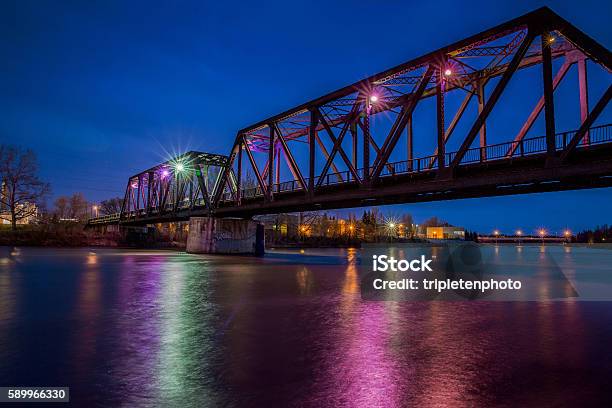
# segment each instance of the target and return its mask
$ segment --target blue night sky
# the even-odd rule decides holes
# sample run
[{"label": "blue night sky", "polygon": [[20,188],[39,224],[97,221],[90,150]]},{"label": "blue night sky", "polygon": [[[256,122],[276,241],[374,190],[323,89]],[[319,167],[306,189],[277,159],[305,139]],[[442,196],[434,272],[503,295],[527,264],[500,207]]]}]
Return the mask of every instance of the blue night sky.
[{"label": "blue night sky", "polygon": [[[198,150],[228,154],[238,129],[328,92],[545,5],[550,7],[608,48],[612,45],[611,7],[600,1],[456,1],[394,2],[354,1],[264,2],[226,2],[22,1],[3,1],[0,16],[1,51],[0,102],[2,109],[0,141],[34,149],[40,160],[42,177],[52,183],[54,197],[82,190],[91,201],[122,195],[127,177],[168,158],[166,152]],[[455,224],[482,231],[498,228],[509,233],[519,227],[527,231],[543,226],[553,231],[568,227],[575,230],[612,222],[609,216],[612,189],[591,190],[430,203],[385,207],[393,215],[407,210],[419,221],[434,215]],[[610,118],[610,107],[603,114]]]}]

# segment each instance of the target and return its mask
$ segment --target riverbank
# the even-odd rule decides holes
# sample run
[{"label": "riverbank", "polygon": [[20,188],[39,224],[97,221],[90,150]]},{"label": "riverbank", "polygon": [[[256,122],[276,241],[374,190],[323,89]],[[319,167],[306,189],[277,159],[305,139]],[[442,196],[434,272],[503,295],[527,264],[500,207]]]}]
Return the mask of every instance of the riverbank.
[{"label": "riverbank", "polygon": [[68,229],[62,230],[46,229],[19,229],[15,231],[9,230],[4,230],[0,231],[0,245],[15,246],[63,247],[86,247],[91,246],[118,247],[121,240],[120,234],[116,233],[97,234],[74,229]]},{"label": "riverbank", "polygon": [[[185,249],[186,242],[174,240],[170,237],[156,233],[136,237],[115,232],[107,232],[103,233],[83,228],[83,225],[73,224],[66,225],[60,224],[54,224],[26,228],[22,227],[13,232],[10,228],[0,228],[0,246],[58,247],[74,248],[85,247],[130,248],[170,249],[179,250]],[[302,241],[286,241],[266,242],[266,248],[274,249],[335,248],[360,248],[365,244],[422,243],[430,241],[419,239],[399,239],[391,241],[383,241],[373,242],[356,239],[315,237],[317,238],[307,238]],[[567,246],[612,250],[612,243],[574,243],[563,243]],[[540,244],[534,242],[522,244],[531,246]],[[498,243],[497,245],[516,245],[512,243]],[[548,243],[544,245],[560,245]]]}]

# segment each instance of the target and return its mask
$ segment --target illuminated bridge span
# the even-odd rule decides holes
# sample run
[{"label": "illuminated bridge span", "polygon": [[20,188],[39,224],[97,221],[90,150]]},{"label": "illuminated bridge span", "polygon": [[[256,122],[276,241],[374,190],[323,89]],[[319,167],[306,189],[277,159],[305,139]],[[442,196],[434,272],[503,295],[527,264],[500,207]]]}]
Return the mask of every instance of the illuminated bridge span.
[{"label": "illuminated bridge span", "polygon": [[612,63],[611,52],[547,8],[543,8],[363,80],[240,130],[228,156],[190,152],[129,178],[121,213],[89,220],[91,224],[119,223],[138,224],[189,219],[193,216],[204,216],[248,218],[257,214],[415,202],[612,186],[612,129],[607,108],[612,92],[610,77]]}]

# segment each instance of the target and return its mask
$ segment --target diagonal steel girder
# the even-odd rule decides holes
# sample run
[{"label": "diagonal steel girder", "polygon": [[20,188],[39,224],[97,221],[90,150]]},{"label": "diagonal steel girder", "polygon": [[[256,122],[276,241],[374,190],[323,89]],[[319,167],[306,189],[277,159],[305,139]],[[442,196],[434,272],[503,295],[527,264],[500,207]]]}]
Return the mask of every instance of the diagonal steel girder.
[{"label": "diagonal steel girder", "polygon": [[[528,118],[514,139],[515,142],[520,142],[531,128],[544,107],[544,96],[541,96]],[[553,80],[552,87],[553,92],[557,87],[575,61],[566,60],[559,69]],[[513,143],[505,155],[509,157],[513,155],[519,145],[518,143]]]},{"label": "diagonal steel girder", "polygon": [[[282,148],[284,151],[287,162],[292,173],[299,181],[303,189],[307,188],[304,177],[303,177],[291,152],[281,132],[276,123],[272,124],[274,132],[275,131]],[[279,180],[276,181],[279,182]]]},{"label": "diagonal steel girder", "polygon": [[[326,160],[330,157],[326,147],[322,141],[318,134],[318,132],[314,132],[314,137]],[[331,165],[331,166],[338,181],[339,182],[343,182],[344,180],[340,171],[332,160]],[[313,176],[313,180],[314,182],[314,178]]]},{"label": "diagonal steel girder", "polygon": [[[261,173],[260,173],[252,153],[248,147],[246,140],[243,135],[242,143],[244,144],[244,149],[246,152],[249,160],[257,178],[260,187],[265,196],[268,192],[268,188],[262,177]],[[225,171],[229,173],[229,168]],[[241,148],[243,147],[238,147]]]},{"label": "diagonal steel girder", "polygon": [[563,163],[572,153],[583,138],[587,131],[608,104],[612,96],[612,85],[609,85],[606,91],[592,110],[587,116],[587,117],[561,154],[560,158]]},{"label": "diagonal steel girder", "polygon": [[[377,155],[381,153],[381,149],[376,142],[373,137],[372,138],[370,134],[369,140],[371,147],[373,147]],[[367,132],[367,131],[362,121],[360,120],[357,122],[359,126],[364,134],[364,136]],[[388,171],[392,171],[393,166],[391,164],[387,164]]]},{"label": "diagonal steel girder", "polygon": [[[319,119],[330,138],[334,144],[334,147],[338,146],[338,148],[333,150],[330,154],[330,158],[326,161],[329,163],[333,160],[334,150],[337,150],[353,176],[359,183],[361,180],[355,168],[346,154],[339,144],[338,140],[344,137],[349,128],[351,122],[354,118],[347,118],[344,126],[338,139],[336,138],[327,121],[320,111],[318,107],[316,109]],[[319,186],[324,177],[323,172],[317,184],[317,188]]]},{"label": "diagonal steel girder", "polygon": [[507,69],[494,89],[467,135],[460,148],[451,162],[449,167],[453,169],[457,167],[470,147],[475,137],[479,132],[486,120],[502,93],[511,78],[519,66],[520,62],[525,55],[535,36],[531,28],[519,48],[518,48]]},{"label": "diagonal steel girder", "polygon": [[428,67],[422,78],[418,87],[406,105],[403,106],[386,139],[381,148],[381,153],[377,155],[377,157],[372,166],[373,170],[371,179],[376,182],[384,166],[387,162],[398,141],[400,136],[404,129],[418,102],[425,90],[434,72],[434,67],[432,63]]},{"label": "diagonal steel girder", "polygon": [[[444,134],[444,143],[447,143],[455,129],[460,119],[467,108],[471,99],[477,92],[477,86],[472,84],[472,89],[468,90],[457,111],[450,123]],[[433,168],[437,160],[437,157],[433,157],[429,164],[429,168]],[[437,145],[434,151],[433,156],[437,156],[438,152],[438,148]]]}]

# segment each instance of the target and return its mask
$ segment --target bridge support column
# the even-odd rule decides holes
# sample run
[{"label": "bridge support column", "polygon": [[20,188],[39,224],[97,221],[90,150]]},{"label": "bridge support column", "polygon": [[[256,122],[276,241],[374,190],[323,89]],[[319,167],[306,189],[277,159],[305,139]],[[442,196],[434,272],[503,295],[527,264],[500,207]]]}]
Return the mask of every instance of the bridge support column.
[{"label": "bridge support column", "polygon": [[260,256],[264,254],[264,225],[252,220],[232,219],[227,219],[211,217],[191,217],[189,223],[189,230],[186,249],[188,253],[229,254],[250,254]]}]

